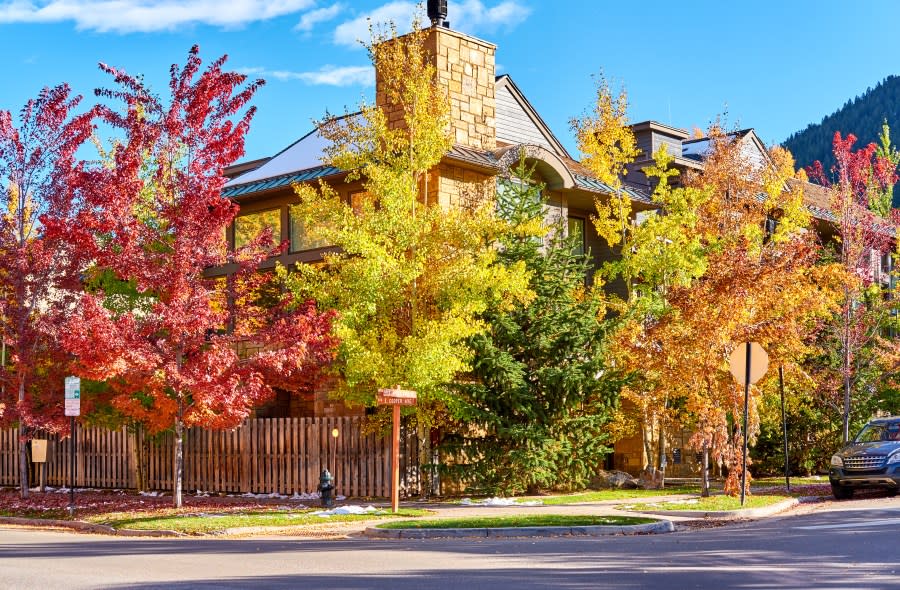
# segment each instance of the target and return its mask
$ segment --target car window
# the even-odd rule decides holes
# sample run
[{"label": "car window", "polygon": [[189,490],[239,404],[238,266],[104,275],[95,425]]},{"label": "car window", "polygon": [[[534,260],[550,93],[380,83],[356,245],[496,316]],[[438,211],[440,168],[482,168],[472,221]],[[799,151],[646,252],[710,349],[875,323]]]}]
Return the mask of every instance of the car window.
[{"label": "car window", "polygon": [[888,441],[896,441],[900,440],[900,424],[878,425],[874,425],[870,424],[865,426],[856,437],[855,442],[860,443]]},{"label": "car window", "polygon": [[883,440],[884,427],[880,425],[866,425],[863,429],[856,437],[855,442],[860,443],[875,442]]}]

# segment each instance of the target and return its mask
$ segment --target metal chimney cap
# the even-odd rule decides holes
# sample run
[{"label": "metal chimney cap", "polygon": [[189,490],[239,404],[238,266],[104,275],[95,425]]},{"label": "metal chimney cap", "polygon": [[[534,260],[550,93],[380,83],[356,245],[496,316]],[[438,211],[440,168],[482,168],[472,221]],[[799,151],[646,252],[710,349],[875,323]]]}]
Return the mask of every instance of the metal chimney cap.
[{"label": "metal chimney cap", "polygon": [[447,0],[428,0],[427,5],[427,15],[433,26],[446,26],[447,8]]}]

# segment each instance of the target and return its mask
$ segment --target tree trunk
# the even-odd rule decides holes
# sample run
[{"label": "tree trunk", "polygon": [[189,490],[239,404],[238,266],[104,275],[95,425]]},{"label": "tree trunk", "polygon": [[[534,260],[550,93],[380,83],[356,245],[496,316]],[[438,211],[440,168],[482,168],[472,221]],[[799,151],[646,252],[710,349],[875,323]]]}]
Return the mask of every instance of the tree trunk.
[{"label": "tree trunk", "polygon": [[136,424],[130,430],[132,441],[132,459],[134,467],[134,478],[136,491],[141,492],[148,491],[147,476],[145,461],[146,454],[144,450],[145,445],[140,424]]},{"label": "tree trunk", "polygon": [[665,485],[665,475],[667,463],[666,454],[666,449],[665,430],[663,422],[661,420],[658,427],[658,483],[657,485],[658,489],[663,489]]},{"label": "tree trunk", "polygon": [[29,487],[28,456],[27,449],[27,441],[26,428],[20,425],[19,447],[20,495],[23,498],[27,498],[30,492]]},{"label": "tree trunk", "polygon": [[846,308],[844,320],[843,348],[842,352],[843,386],[843,410],[842,414],[843,424],[843,443],[846,445],[849,441],[850,404],[851,404],[850,390],[851,379],[850,370],[851,350],[850,333],[852,319],[851,314],[852,305],[849,299],[849,293],[845,291],[845,296],[847,300],[845,304]]},{"label": "tree trunk", "polygon": [[[176,391],[178,406],[175,422],[175,444],[173,478],[173,506],[176,508],[182,508],[183,460],[184,414],[184,398],[181,391]],[[176,356],[176,364],[179,375],[181,373],[183,358],[183,345],[179,344]]]},{"label": "tree trunk", "polygon": [[644,418],[641,425],[642,433],[642,441],[646,458],[644,468],[647,472],[652,474],[654,469],[652,444],[651,440],[653,435],[651,426],[646,418]]},{"label": "tree trunk", "polygon": [[431,494],[431,437],[430,428],[421,424],[420,420],[417,429],[417,436],[419,444],[419,449],[418,457],[420,481],[420,499],[427,500]]},{"label": "tree trunk", "polygon": [[[182,494],[183,472],[183,444],[184,428],[180,408],[179,413],[175,421],[175,441],[174,462],[173,485],[173,506],[181,509],[183,501]],[[181,406],[181,401],[178,405]]]},{"label": "tree trunk", "polygon": [[709,451],[708,446],[704,443],[702,451],[702,463],[701,470],[702,468],[701,481],[701,497],[709,497],[710,493],[709,484]]},{"label": "tree trunk", "polygon": [[843,442],[846,446],[850,439],[849,435],[850,433],[849,425],[850,419],[851,390],[850,383],[850,374],[845,372],[843,383],[844,388],[843,411]]},{"label": "tree trunk", "polygon": [[[27,498],[29,494],[28,467],[28,460],[26,444],[26,427],[20,413],[19,460],[19,470],[20,492],[21,498]],[[25,396],[25,382],[23,378],[19,378],[18,396],[19,408],[21,409],[24,404]]]}]

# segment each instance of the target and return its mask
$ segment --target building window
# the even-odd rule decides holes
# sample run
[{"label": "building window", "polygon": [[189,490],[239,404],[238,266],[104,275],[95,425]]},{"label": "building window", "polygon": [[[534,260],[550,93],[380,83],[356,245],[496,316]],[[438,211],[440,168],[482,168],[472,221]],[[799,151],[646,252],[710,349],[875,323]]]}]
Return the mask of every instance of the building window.
[{"label": "building window", "polygon": [[363,213],[365,207],[371,199],[370,194],[366,191],[357,191],[350,194],[350,204],[354,214],[359,215]]},{"label": "building window", "polygon": [[316,238],[310,236],[303,221],[299,216],[295,214],[295,210],[292,206],[289,211],[290,246],[291,252],[296,252],[323,247],[328,245],[324,240]]},{"label": "building window", "polygon": [[235,248],[241,248],[247,245],[265,230],[271,228],[273,246],[281,243],[281,209],[272,209],[268,210],[239,216],[235,220]]},{"label": "building window", "polygon": [[567,221],[567,234],[569,238],[573,243],[573,253],[580,256],[585,255],[585,221],[583,218],[569,217]]}]

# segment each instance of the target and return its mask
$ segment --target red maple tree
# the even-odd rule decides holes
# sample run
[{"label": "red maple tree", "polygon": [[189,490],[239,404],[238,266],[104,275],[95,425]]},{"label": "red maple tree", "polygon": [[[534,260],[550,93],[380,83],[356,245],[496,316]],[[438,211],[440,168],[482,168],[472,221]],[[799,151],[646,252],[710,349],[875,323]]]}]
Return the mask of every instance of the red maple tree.
[{"label": "red maple tree", "polygon": [[[78,239],[94,250],[96,267],[134,285],[141,301],[132,309],[118,310],[106,303],[104,291],[83,294],[78,310],[68,323],[65,344],[77,357],[76,373],[86,378],[106,381],[111,405],[156,430],[175,428],[174,506],[182,506],[182,445],[185,428],[194,425],[215,428],[235,427],[278,386],[295,391],[311,389],[333,356],[336,343],[331,335],[332,313],[319,313],[312,302],[296,302],[267,285],[271,277],[257,271],[259,263],[273,250],[271,235],[263,235],[235,252],[228,249],[224,236],[239,207],[221,195],[224,168],[243,154],[244,139],[255,108],[244,108],[263,81],[247,83],[245,75],[223,71],[224,56],[202,70],[197,46],[193,47],[183,68],[172,66],[168,102],[153,95],[141,79],[101,64],[101,68],[115,77],[118,89],[98,91],[99,96],[124,102],[123,113],[102,106],[100,116],[124,135],[111,153],[113,163],[97,171],[92,194],[95,206],[80,218]],[[227,277],[211,278],[206,272],[215,267],[231,268]]]},{"label": "red maple tree", "polygon": [[21,110],[18,120],[8,111],[0,111],[0,335],[4,357],[0,367],[0,425],[19,423],[23,433],[19,462],[21,495],[28,496],[26,441],[35,428],[61,430],[65,424],[62,414],[62,386],[67,358],[58,343],[60,320],[72,303],[79,285],[80,273],[91,253],[80,249],[60,231],[47,231],[73,214],[83,205],[82,196],[84,163],[78,159],[77,152],[93,131],[94,109],[73,116],[81,100],[66,84],[44,89]]},{"label": "red maple tree", "polygon": [[842,384],[841,406],[843,439],[846,443],[850,437],[851,395],[859,352],[877,337],[885,306],[860,305],[866,291],[877,280],[880,273],[881,257],[892,252],[897,211],[891,208],[890,196],[897,181],[897,164],[892,158],[887,128],[882,137],[884,150],[880,150],[874,142],[856,150],[852,149],[857,139],[853,134],[835,133],[833,141],[834,164],[831,179],[818,160],[807,169],[811,178],[829,189],[831,210],[836,217],[840,243],[839,260],[848,278],[844,285],[841,313],[835,325],[840,357],[840,373]]}]

